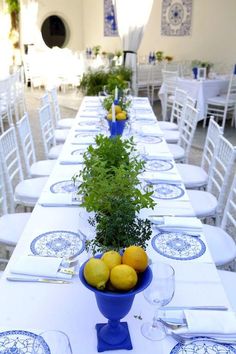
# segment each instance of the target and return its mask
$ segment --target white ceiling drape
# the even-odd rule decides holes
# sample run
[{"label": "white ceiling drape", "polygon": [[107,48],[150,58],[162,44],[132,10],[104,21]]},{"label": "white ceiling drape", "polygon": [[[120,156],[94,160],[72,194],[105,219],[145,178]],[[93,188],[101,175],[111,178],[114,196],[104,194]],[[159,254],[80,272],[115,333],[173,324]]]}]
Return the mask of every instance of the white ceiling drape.
[{"label": "white ceiling drape", "polygon": [[125,56],[125,66],[129,67],[133,70],[132,86],[135,91],[136,76],[137,56],[137,51],[140,45],[144,32],[145,26],[148,21],[151,11],[153,3],[153,0],[113,0],[117,19],[119,36],[121,37],[122,41],[122,45],[124,53],[127,52]]}]

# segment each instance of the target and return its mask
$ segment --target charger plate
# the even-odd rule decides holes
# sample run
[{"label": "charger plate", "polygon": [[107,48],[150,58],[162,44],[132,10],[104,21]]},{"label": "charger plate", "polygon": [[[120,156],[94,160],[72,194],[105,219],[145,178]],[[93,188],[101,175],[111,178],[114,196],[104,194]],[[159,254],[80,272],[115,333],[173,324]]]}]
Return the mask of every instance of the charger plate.
[{"label": "charger plate", "polygon": [[151,241],[153,249],[158,253],[163,256],[171,259],[180,260],[190,260],[198,258],[202,256],[206,252],[206,247],[203,241],[198,237],[193,236],[186,233],[176,232],[169,232],[163,231],[154,236]]},{"label": "charger plate", "polygon": [[59,257],[64,258],[75,257],[82,253],[85,248],[85,238],[84,234],[79,231],[78,233],[73,232],[69,231],[59,230],[51,231],[39,235],[31,242],[30,246],[31,252],[35,255],[54,257]]},{"label": "charger plate", "polygon": [[78,186],[74,184],[75,183],[71,180],[65,180],[57,182],[52,185],[51,184],[50,191],[53,193],[72,193],[77,191]]},{"label": "charger plate", "polygon": [[183,344],[179,343],[171,350],[170,354],[223,354],[234,354],[236,353],[236,349],[230,345],[228,344],[223,344],[212,342],[208,339],[204,339],[203,337],[199,337],[199,340],[195,340],[192,342],[188,341],[190,342]]},{"label": "charger plate", "polygon": [[168,171],[172,169],[174,167],[172,162],[163,160],[158,160],[158,159],[156,160],[149,160],[146,162],[145,169],[148,171]]},{"label": "charger plate", "polygon": [[43,354],[51,354],[49,347],[43,338],[34,333],[28,331],[20,330],[12,330],[8,331],[0,332],[0,353],[7,354],[28,354],[33,352],[33,345],[36,338],[37,338],[37,343],[40,343],[40,345],[38,353]]},{"label": "charger plate", "polygon": [[138,142],[139,140],[139,143],[157,144],[162,142],[164,140],[160,137],[156,136],[140,136]]},{"label": "charger plate", "polygon": [[158,183],[157,185],[156,183],[154,190],[153,197],[159,199],[166,199],[168,200],[177,199],[183,196],[185,192],[184,189],[177,185],[168,183]]}]

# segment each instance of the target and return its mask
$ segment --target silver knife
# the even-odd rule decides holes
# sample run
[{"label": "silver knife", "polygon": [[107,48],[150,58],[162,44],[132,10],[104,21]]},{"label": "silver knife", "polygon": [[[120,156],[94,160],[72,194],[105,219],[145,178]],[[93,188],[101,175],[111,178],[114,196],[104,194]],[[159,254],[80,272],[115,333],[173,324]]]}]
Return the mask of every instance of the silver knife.
[{"label": "silver knife", "polygon": [[9,281],[18,282],[39,282],[44,283],[61,284],[69,284],[73,282],[65,280],[58,279],[54,279],[34,277],[29,278],[27,277],[17,277],[9,276],[5,278]]},{"label": "silver knife", "polygon": [[161,307],[160,310],[168,311],[169,310],[203,310],[221,311],[225,311],[229,310],[228,307],[224,306],[214,306],[208,305],[210,306],[175,306]]}]

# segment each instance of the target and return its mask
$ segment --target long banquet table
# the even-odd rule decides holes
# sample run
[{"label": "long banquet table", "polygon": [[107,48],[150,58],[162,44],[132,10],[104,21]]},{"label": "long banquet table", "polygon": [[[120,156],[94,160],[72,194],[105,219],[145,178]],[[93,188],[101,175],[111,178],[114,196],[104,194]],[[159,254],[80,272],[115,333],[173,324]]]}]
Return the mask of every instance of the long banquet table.
[{"label": "long banquet table", "polygon": [[[99,98],[85,97],[54,170],[48,180],[41,197],[34,209],[31,217],[16,247],[5,271],[0,281],[0,330],[29,330],[37,333],[43,330],[56,329],[63,331],[69,336],[74,354],[90,354],[97,353],[97,342],[95,324],[107,321],[98,310],[94,295],[83,286],[76,275],[70,284],[51,284],[19,282],[10,282],[6,278],[20,257],[32,253],[31,243],[37,236],[50,231],[65,230],[75,232],[79,230],[89,238],[93,237],[94,231],[88,223],[88,213],[77,205],[78,201],[72,198],[74,193],[52,193],[59,186],[58,182],[69,181],[73,175],[79,171],[82,165],[76,163],[75,150],[80,157],[81,149],[87,148],[86,139],[91,142],[96,133],[96,128],[88,133],[84,127],[88,118],[96,120],[97,110],[101,114]],[[203,233],[201,239],[207,249],[199,257],[187,260],[176,260],[157,253],[150,242],[147,251],[152,262],[159,260],[169,263],[174,267],[176,275],[176,289],[174,297],[168,306],[197,306],[210,305],[231,307],[225,293],[209,251]],[[128,322],[133,348],[132,353],[138,354],[149,353],[168,354],[177,343],[170,335],[164,340],[159,342],[147,340],[140,332],[140,327],[144,321],[151,321],[155,309],[144,299],[143,293],[136,295],[132,308],[124,320]],[[146,131],[144,121],[147,117],[146,133],[151,130],[161,137],[161,133],[150,105],[147,99],[135,98],[133,102],[132,111],[133,116],[132,131],[139,150],[143,152],[143,138],[142,133]],[[179,215],[192,216],[193,212],[183,185],[180,185],[184,193],[181,200],[159,200],[154,210],[144,210],[142,215]],[[159,144],[149,144],[147,151],[151,152],[150,162],[155,156],[155,152],[161,160],[161,154],[158,149],[163,153],[163,161],[166,155],[174,168],[174,162],[168,154],[168,149],[163,140]],[[87,254],[84,250],[79,256],[80,264],[88,258]],[[153,229],[153,241],[158,231]],[[117,354],[128,352],[124,350],[117,350]],[[175,168],[173,174],[178,177]],[[114,353],[113,350],[106,353]]]}]

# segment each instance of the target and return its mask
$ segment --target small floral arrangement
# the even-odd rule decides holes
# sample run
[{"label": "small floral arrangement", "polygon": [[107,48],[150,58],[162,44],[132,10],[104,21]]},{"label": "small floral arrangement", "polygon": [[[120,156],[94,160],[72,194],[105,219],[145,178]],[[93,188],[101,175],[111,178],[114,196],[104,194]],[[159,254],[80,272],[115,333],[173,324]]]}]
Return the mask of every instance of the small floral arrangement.
[{"label": "small floral arrangement", "polygon": [[[131,104],[131,100],[129,98],[128,100],[126,96],[120,96],[118,99],[117,105],[121,107],[122,111],[126,111],[127,112]],[[103,101],[103,107],[106,111],[110,111],[115,98],[114,94],[107,96]]]}]

